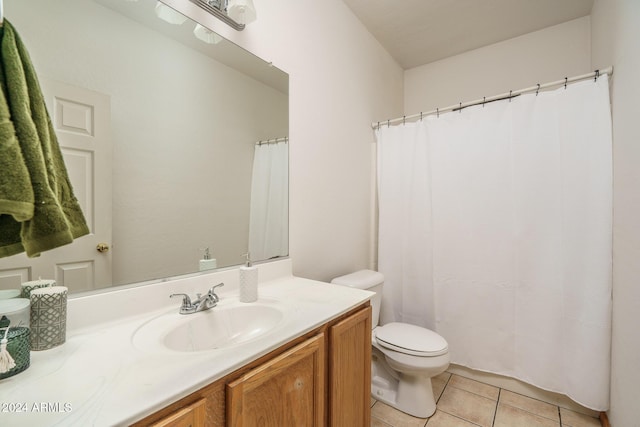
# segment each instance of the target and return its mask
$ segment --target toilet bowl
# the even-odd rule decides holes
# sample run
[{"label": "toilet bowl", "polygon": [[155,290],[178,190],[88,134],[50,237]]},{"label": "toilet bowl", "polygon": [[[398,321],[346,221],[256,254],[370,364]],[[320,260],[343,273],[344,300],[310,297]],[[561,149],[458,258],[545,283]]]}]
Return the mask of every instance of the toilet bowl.
[{"label": "toilet bowl", "polygon": [[372,397],[413,416],[423,418],[433,415],[436,405],[431,383],[431,378],[443,372],[448,368],[450,359],[446,340],[438,334],[430,330],[414,325],[398,322],[378,326],[382,286],[385,277],[380,273],[368,269],[332,279],[333,284],[355,287],[377,293],[371,300],[372,310],[372,376],[371,393]]}]

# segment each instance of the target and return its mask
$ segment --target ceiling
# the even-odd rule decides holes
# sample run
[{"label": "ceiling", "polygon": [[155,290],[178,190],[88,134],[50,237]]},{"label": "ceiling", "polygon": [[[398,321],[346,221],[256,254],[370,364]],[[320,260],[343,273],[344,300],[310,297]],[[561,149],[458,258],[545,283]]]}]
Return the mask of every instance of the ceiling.
[{"label": "ceiling", "polygon": [[593,4],[592,0],[343,0],[364,25],[405,70],[481,47],[502,41],[564,22],[589,15]]}]

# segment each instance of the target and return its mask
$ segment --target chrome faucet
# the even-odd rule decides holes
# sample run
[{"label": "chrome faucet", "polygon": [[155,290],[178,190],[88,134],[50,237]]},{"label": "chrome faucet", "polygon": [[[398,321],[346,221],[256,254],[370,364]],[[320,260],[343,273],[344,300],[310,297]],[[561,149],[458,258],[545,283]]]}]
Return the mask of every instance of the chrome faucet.
[{"label": "chrome faucet", "polygon": [[220,283],[212,287],[205,295],[197,294],[197,299],[193,303],[187,294],[181,293],[171,294],[170,298],[177,296],[182,296],[183,298],[179,313],[182,314],[190,314],[207,310],[216,306],[220,299],[215,292],[215,289],[224,285],[224,283]]}]

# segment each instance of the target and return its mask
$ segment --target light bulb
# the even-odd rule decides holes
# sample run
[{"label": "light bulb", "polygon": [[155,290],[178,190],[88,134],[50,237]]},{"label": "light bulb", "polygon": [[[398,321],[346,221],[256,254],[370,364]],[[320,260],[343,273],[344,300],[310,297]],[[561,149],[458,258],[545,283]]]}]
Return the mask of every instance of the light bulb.
[{"label": "light bulb", "polygon": [[235,21],[241,24],[248,24],[256,20],[256,12],[255,8],[253,4],[253,0],[229,0],[227,7],[227,14]]},{"label": "light bulb", "polygon": [[203,26],[197,23],[193,32],[196,37],[197,38],[202,41],[209,44],[217,44],[221,42],[223,38],[214,32]]},{"label": "light bulb", "polygon": [[155,7],[155,12],[158,17],[166,22],[171,23],[169,24],[179,25],[183,23],[187,20],[187,17],[176,11],[170,7],[158,1]]}]

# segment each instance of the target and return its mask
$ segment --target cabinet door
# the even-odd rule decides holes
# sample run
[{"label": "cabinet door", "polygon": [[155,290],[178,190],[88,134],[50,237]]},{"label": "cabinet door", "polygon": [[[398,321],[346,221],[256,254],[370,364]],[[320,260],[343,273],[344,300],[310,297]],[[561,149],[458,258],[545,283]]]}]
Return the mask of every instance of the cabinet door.
[{"label": "cabinet door", "polygon": [[206,409],[205,405],[206,399],[200,399],[200,400],[162,419],[151,425],[151,427],[205,427],[205,413]]},{"label": "cabinet door", "polygon": [[329,426],[347,426],[351,427],[370,426],[371,354],[371,307],[367,307],[333,326],[330,329],[329,394]]},{"label": "cabinet door", "polygon": [[227,386],[227,427],[255,426],[292,427],[315,426],[320,427],[324,425],[325,358],[324,333],[309,339],[249,372]]}]

